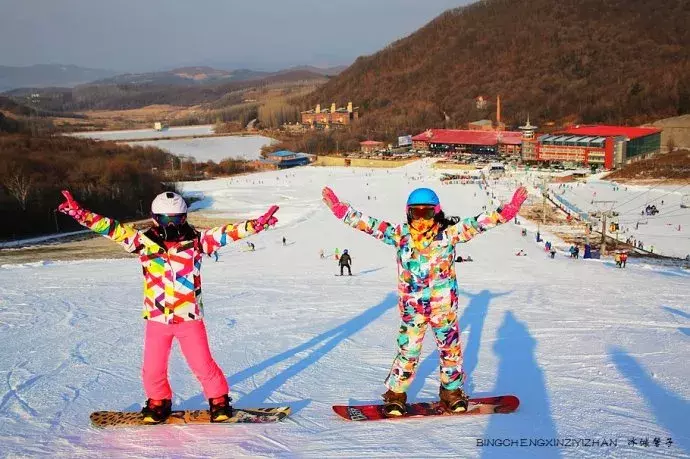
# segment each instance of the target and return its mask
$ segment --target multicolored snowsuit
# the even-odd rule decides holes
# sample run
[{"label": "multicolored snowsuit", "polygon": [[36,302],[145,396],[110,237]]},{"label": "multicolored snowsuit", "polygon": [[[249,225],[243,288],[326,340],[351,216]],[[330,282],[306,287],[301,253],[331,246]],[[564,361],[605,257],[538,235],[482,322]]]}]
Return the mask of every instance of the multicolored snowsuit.
[{"label": "multicolored snowsuit", "polygon": [[79,223],[97,233],[122,245],[127,252],[138,254],[143,269],[144,281],[144,299],[143,318],[147,320],[145,333],[144,356],[142,368],[142,376],[147,397],[157,400],[173,398],[168,379],[168,361],[173,339],[177,338],[183,354],[195,375],[202,385],[207,398],[214,398],[228,393],[229,387],[222,371],[211,356],[203,316],[200,269],[204,253],[210,255],[229,242],[244,238],[256,232],[250,222],[235,225],[231,224],[199,232],[193,239],[179,242],[167,242],[155,237],[152,231],[143,232],[110,218],[85,210],[78,219]]},{"label": "multicolored snowsuit", "polygon": [[458,290],[454,265],[455,244],[468,241],[476,235],[505,222],[497,211],[468,218],[439,232],[433,240],[425,242],[413,241],[413,232],[408,223],[396,225],[370,217],[366,217],[350,206],[343,220],[348,225],[397,248],[399,307],[402,321],[397,341],[398,351],[389,374],[385,382],[387,388],[396,392],[406,392],[413,380],[419,361],[423,339],[427,326],[431,325],[440,355],[440,376],[442,387],[451,390],[463,386],[464,377],[457,311]]}]

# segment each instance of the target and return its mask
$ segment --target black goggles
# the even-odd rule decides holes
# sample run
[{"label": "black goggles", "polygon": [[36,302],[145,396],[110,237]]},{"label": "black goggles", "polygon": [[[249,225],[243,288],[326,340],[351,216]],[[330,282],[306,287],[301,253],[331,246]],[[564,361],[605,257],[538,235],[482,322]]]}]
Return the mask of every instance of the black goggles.
[{"label": "black goggles", "polygon": [[165,227],[168,226],[178,226],[182,225],[186,222],[187,218],[187,214],[153,214],[154,220],[160,225]]},{"label": "black goggles", "polygon": [[425,219],[429,220],[434,218],[436,211],[434,206],[412,206],[408,208],[408,216],[413,219]]}]

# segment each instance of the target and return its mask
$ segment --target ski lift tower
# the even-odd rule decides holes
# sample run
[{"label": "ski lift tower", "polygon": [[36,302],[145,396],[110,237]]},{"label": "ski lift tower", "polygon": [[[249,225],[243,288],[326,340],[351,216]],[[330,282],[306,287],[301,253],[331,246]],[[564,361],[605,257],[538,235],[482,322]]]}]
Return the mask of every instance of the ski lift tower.
[{"label": "ski lift tower", "polygon": [[613,205],[618,201],[612,200],[596,200],[592,203],[598,206],[598,205],[602,205],[602,207],[608,207],[608,210],[603,210],[599,211],[602,219],[602,236],[600,246],[600,252],[602,256],[606,254],[606,244],[607,218],[613,218]]}]

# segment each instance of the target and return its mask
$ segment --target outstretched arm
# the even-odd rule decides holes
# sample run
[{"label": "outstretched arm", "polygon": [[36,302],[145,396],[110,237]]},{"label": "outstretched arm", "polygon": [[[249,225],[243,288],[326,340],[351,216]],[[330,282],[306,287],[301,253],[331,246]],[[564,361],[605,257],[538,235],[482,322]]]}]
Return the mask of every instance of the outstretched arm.
[{"label": "outstretched arm", "polygon": [[398,246],[400,239],[400,226],[396,225],[371,217],[367,217],[347,204],[341,202],[330,188],[327,187],[323,189],[322,195],[324,201],[338,219],[342,220],[346,224],[368,234],[392,246]]},{"label": "outstretched arm", "polygon": [[453,244],[455,244],[468,241],[478,234],[488,230],[513,219],[518,212],[521,206],[527,197],[527,191],[523,186],[516,190],[510,203],[507,204],[494,211],[463,219],[457,224],[450,227],[446,230],[451,238]]},{"label": "outstretched arm", "polygon": [[236,241],[257,233],[275,225],[278,221],[274,215],[280,207],[274,205],[262,216],[254,220],[250,220],[236,224],[229,224],[207,230],[201,232],[200,238],[202,246],[202,251],[210,255],[215,251],[232,241]]},{"label": "outstretched arm", "polygon": [[68,190],[63,190],[62,193],[65,198],[65,202],[61,203],[57,210],[72,217],[79,223],[89,229],[122,245],[125,250],[130,253],[138,252],[144,243],[140,233],[130,225],[122,224],[116,220],[100,215],[83,208],[79,203],[74,200],[71,194]]}]

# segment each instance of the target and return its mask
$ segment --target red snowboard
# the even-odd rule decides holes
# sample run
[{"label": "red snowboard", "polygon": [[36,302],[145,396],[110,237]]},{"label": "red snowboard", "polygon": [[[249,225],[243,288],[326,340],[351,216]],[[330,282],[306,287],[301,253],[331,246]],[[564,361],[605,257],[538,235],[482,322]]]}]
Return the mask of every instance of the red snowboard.
[{"label": "red snowboard", "polygon": [[439,416],[458,416],[484,414],[505,413],[511,413],[517,410],[519,403],[519,399],[511,395],[498,396],[481,398],[474,398],[469,400],[468,410],[460,413],[451,413],[445,410],[438,401],[434,402],[425,402],[408,404],[405,416],[389,417],[385,415],[382,404],[358,405],[353,406],[337,405],[332,407],[336,414],[350,421],[365,421],[389,419],[398,419],[414,417]]}]

